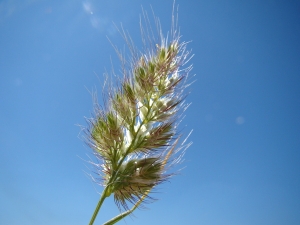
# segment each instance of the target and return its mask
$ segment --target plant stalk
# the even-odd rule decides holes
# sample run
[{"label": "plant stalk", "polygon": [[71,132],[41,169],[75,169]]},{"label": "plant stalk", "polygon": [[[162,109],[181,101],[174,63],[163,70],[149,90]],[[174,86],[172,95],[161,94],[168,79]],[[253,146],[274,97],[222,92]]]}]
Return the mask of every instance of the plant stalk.
[{"label": "plant stalk", "polygon": [[144,195],[143,196],[131,209],[123,213],[122,213],[115,217],[103,224],[104,225],[112,225],[116,223],[124,218],[133,212],[143,201],[147,196],[150,191],[150,190]]},{"label": "plant stalk", "polygon": [[90,221],[89,225],[93,225],[94,222],[100,209],[102,204],[103,204],[104,201],[107,196],[106,195],[107,186],[106,186],[102,193],[99,201],[96,207],[92,217]]}]

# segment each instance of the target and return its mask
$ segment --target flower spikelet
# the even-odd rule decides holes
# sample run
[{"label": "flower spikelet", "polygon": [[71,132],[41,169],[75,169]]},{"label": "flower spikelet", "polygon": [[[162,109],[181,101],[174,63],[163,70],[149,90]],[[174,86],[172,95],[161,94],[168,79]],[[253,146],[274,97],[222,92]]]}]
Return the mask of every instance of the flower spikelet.
[{"label": "flower spikelet", "polygon": [[[141,28],[146,51],[142,53],[136,50],[129,36],[123,31],[123,35],[131,51],[132,58],[126,68],[126,61],[121,53],[117,51],[123,63],[123,78],[116,89],[109,89],[113,91],[109,95],[105,109],[96,108],[94,118],[90,119],[87,134],[88,143],[102,163],[100,169],[102,176],[102,184],[106,189],[106,196],[114,195],[114,199],[118,206],[128,209],[128,203],[134,204],[148,196],[150,191],[158,185],[171,177],[173,173],[166,173],[170,166],[178,163],[181,159],[182,154],[178,152],[184,148],[176,146],[180,136],[177,130],[180,116],[186,107],[184,90],[188,85],[186,81],[191,67],[186,65],[190,58],[190,53],[186,49],[186,42],[180,42],[180,36],[173,25],[169,40],[163,37],[158,20],[156,24],[159,31],[159,36],[158,40],[149,37],[152,30]],[[149,20],[145,17],[147,26],[149,25]]]}]

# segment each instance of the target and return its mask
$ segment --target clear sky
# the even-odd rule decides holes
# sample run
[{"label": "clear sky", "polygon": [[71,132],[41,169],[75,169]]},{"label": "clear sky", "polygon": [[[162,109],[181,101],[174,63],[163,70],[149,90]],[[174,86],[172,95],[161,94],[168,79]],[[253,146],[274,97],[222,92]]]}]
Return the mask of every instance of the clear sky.
[{"label": "clear sky", "polygon": [[[186,153],[183,171],[170,182],[161,186],[155,196],[159,200],[146,206],[149,209],[136,211],[134,216],[119,224],[171,224],[228,225],[300,225],[300,33],[300,1],[262,0],[241,1],[201,0],[197,1],[177,0],[179,7],[179,24],[183,41],[192,41],[188,46],[195,55],[191,61],[196,81],[191,88],[192,93],[186,100],[193,103],[186,114],[184,133],[194,130],[190,138],[193,144]],[[97,90],[101,94],[102,74],[111,69],[111,58],[117,71],[120,66],[115,53],[107,37],[121,49],[125,44],[113,23],[118,26],[122,23],[124,28],[130,32],[134,41],[140,44],[139,19],[142,11],[141,6],[151,13],[150,3],[161,21],[164,33],[169,30],[173,0],[153,0],[149,1],[127,0],[59,0],[0,0],[0,224],[9,225],[80,225],[88,223],[99,198],[101,188],[92,183],[86,174],[91,172],[85,162],[92,151],[80,140],[80,128],[75,124],[86,125],[84,117],[90,117],[93,110],[90,90]],[[119,212],[111,197],[103,206],[95,224],[101,224]]]}]

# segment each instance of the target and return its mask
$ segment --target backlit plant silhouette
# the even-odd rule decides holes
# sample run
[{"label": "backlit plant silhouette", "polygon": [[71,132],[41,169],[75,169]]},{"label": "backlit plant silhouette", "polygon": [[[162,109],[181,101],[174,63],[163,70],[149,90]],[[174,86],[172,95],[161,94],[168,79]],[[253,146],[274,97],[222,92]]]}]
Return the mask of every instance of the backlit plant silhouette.
[{"label": "backlit plant silhouette", "polygon": [[145,52],[137,50],[128,34],[122,28],[121,32],[131,52],[131,60],[127,61],[124,55],[117,51],[122,63],[122,77],[115,86],[111,85],[107,86],[105,104],[102,108],[96,101],[94,117],[88,120],[89,126],[85,129],[87,143],[93,150],[95,156],[100,163],[92,163],[96,168],[96,173],[101,179],[100,183],[104,188],[98,203],[89,224],[93,224],[104,200],[113,194],[115,202],[119,208],[126,211],[104,224],[114,224],[131,213],[148,199],[152,199],[150,195],[152,190],[159,184],[169,179],[174,173],[168,172],[169,168],[181,162],[185,149],[191,144],[184,144],[185,140],[179,145],[179,139],[181,135],[178,131],[178,125],[182,118],[182,113],[188,106],[184,100],[186,96],[184,90],[188,86],[187,78],[192,66],[185,65],[191,57],[190,52],[186,50],[186,43],[180,41],[180,35],[177,29],[177,16],[174,16],[173,8],[172,23],[172,28],[167,38],[163,36],[159,20],[155,17],[155,24],[157,31],[157,39],[155,36],[146,13],[144,13],[144,23],[141,27],[142,38]]}]

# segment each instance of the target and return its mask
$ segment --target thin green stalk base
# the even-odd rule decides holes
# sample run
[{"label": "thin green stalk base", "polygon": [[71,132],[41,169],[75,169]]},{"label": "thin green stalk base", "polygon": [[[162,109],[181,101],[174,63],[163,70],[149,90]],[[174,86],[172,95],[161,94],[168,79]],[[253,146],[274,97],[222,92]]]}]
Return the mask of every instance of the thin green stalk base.
[{"label": "thin green stalk base", "polygon": [[91,219],[89,225],[93,225],[94,222],[101,207],[101,206],[103,203],[106,197],[106,188],[105,188],[102,193],[100,199],[98,203]]}]

